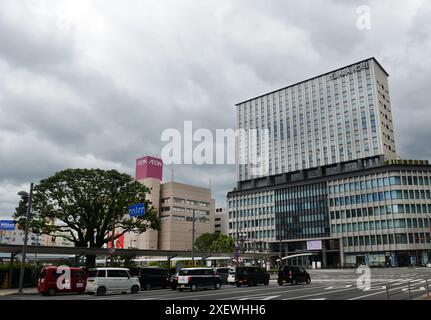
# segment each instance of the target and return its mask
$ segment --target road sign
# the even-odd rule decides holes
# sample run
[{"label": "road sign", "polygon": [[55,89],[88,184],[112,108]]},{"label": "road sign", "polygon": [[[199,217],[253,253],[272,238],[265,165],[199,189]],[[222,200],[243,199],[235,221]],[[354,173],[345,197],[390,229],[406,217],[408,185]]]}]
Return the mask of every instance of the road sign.
[{"label": "road sign", "polygon": [[0,220],[0,230],[3,231],[11,231],[15,230],[15,221],[11,220]]},{"label": "road sign", "polygon": [[132,217],[137,217],[145,215],[145,207],[143,203],[139,203],[131,206],[129,206],[129,216]]}]

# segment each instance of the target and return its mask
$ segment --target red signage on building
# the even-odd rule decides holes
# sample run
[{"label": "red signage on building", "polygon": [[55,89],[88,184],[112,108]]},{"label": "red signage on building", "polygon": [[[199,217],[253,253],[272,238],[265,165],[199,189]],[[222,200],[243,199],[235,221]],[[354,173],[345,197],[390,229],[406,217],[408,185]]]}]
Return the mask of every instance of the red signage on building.
[{"label": "red signage on building", "polygon": [[163,168],[163,163],[161,159],[156,158],[148,156],[146,156],[136,160],[136,170],[135,179],[139,181],[146,178],[154,178],[158,179],[162,182]]},{"label": "red signage on building", "polygon": [[[115,241],[115,249],[124,249],[125,239],[125,234],[122,235],[113,241]],[[109,236],[108,249],[111,248],[112,248],[112,232]]]}]

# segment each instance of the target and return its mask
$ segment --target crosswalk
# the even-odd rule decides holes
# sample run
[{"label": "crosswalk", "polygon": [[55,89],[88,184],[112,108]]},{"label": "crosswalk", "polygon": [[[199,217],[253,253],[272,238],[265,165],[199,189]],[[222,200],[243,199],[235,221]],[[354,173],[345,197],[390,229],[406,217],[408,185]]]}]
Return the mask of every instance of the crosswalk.
[{"label": "crosswalk", "polygon": [[[350,300],[357,300],[374,296],[385,299],[387,290],[391,291],[392,293],[397,292],[405,295],[399,299],[402,299],[413,293],[427,293],[427,287],[427,279],[419,279],[405,278],[403,279],[379,279],[374,281],[375,284],[367,288],[361,289],[361,290],[356,287],[356,283],[352,283],[352,279],[349,280],[345,279],[340,281],[340,279],[321,279],[313,281],[314,285],[319,286],[315,288],[317,292],[312,292],[309,294],[302,292],[303,294],[298,293],[297,295],[286,297],[282,294],[275,295],[270,293],[266,294],[256,294],[245,297],[241,297],[235,300],[297,300],[331,300],[333,294],[345,291],[350,292],[359,293]],[[325,286],[323,285],[331,280],[334,283],[331,285]],[[428,280],[428,282],[431,286],[431,280]],[[344,283],[347,281],[351,282],[348,284]]]}]

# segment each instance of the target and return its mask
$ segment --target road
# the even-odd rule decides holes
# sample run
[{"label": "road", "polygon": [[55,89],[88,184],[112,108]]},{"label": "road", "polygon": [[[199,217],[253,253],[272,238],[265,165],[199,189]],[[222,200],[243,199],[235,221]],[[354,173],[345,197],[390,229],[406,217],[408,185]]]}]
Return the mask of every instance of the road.
[{"label": "road", "polygon": [[219,290],[199,290],[195,292],[179,292],[168,289],[158,289],[143,291],[136,295],[128,294],[122,294],[101,296],[77,295],[73,294],[67,295],[59,295],[52,297],[47,297],[36,294],[28,294],[21,296],[12,295],[0,297],[0,299],[29,300],[214,300],[221,300],[225,301],[234,300],[387,300],[386,286],[389,286],[390,300],[399,300],[410,299],[408,288],[410,282],[412,298],[418,298],[426,294],[427,279],[431,287],[431,269],[421,268],[401,268],[399,269],[371,269],[371,286],[366,290],[360,290],[357,286],[358,275],[355,270],[311,270],[312,283],[308,285],[302,284],[295,286],[288,285],[280,286],[273,279],[268,286],[261,285],[254,287],[244,286],[240,288],[226,284]]}]

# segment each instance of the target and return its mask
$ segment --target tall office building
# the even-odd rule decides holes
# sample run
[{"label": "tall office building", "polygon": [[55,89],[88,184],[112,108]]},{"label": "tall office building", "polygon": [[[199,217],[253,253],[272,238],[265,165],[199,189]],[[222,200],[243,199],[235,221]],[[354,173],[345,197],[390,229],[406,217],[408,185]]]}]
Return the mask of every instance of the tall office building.
[{"label": "tall office building", "polygon": [[[285,256],[297,256],[288,263],[305,265],[311,262],[324,267],[352,266],[364,263],[381,266],[389,264],[393,266],[423,264],[431,260],[431,167],[427,161],[407,161],[397,159],[388,85],[388,75],[376,59],[372,58],[241,103],[237,105],[238,127],[242,129],[269,129],[268,157],[262,157],[269,165],[269,174],[259,177],[252,177],[249,165],[237,164],[237,187],[228,194],[229,234],[244,246],[245,251],[263,251]],[[239,150],[247,148],[248,144],[240,139]]]},{"label": "tall office building", "polygon": [[[388,74],[375,58],[371,58],[351,65],[245,101],[236,105],[237,125],[238,129],[269,129],[269,145],[267,149],[267,156],[263,158],[269,170],[268,175],[274,175],[341,162],[379,155],[383,155],[388,159],[396,159],[396,152],[388,80]],[[238,164],[237,169],[237,181],[253,179],[249,164]],[[245,163],[241,152],[247,155],[249,146],[245,141],[240,139],[237,158],[239,163]]]}]

